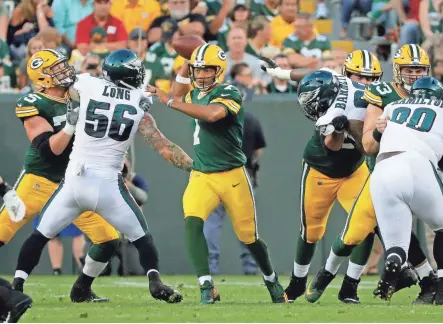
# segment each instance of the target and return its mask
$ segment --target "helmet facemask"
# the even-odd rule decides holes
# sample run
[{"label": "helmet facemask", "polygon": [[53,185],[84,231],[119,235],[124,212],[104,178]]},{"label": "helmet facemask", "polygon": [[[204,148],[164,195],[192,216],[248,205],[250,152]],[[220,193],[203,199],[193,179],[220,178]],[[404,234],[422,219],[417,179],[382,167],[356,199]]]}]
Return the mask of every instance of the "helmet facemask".
[{"label": "helmet facemask", "polygon": [[[409,92],[414,82],[421,78],[425,76],[428,76],[430,71],[430,67],[427,65],[403,65],[395,64],[394,67],[394,77],[396,82],[400,84]],[[402,68],[424,68],[426,73],[422,75],[412,74],[403,73],[401,72]]]},{"label": "helmet facemask", "polygon": [[74,67],[68,64],[68,61],[64,59],[56,63],[49,67],[42,69],[42,74],[46,75],[52,79],[53,86],[57,86],[61,87],[66,88],[70,87],[76,80],[76,73]]},{"label": "helmet facemask", "polygon": [[[218,66],[206,66],[203,64],[192,64],[194,65],[189,65],[189,73],[192,84],[194,87],[199,89],[203,91],[207,91],[214,87],[216,84],[220,83],[220,77],[223,72],[223,71],[222,67]],[[214,75],[209,77],[196,77],[195,74],[195,69],[207,69],[205,68],[209,68],[214,70]]]}]

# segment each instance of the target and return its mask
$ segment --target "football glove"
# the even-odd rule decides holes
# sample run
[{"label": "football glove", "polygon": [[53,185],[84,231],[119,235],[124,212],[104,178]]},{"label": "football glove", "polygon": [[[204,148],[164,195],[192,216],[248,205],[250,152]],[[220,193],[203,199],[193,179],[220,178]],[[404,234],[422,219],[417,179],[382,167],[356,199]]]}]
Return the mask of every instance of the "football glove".
[{"label": "football glove", "polygon": [[26,207],[24,203],[17,194],[16,191],[11,189],[11,190],[7,191],[5,195],[3,197],[5,208],[7,209],[10,219],[14,222],[19,222],[25,217]]},{"label": "football glove", "polygon": [[79,108],[79,104],[77,101],[73,100],[69,100],[68,99],[67,104],[66,123],[64,129],[63,127],[63,132],[64,132],[69,135],[73,135],[75,132],[76,125],[78,121],[79,113],[78,114]]},{"label": "football glove", "polygon": [[340,116],[338,116],[333,119],[331,123],[333,125],[336,132],[343,132],[344,130],[348,125],[348,120],[346,116],[344,115]]},{"label": "football glove", "polygon": [[261,65],[261,69],[271,76],[279,79],[286,80],[290,80],[290,74],[291,70],[282,70],[276,62],[266,57],[261,56],[259,59],[265,63]]}]

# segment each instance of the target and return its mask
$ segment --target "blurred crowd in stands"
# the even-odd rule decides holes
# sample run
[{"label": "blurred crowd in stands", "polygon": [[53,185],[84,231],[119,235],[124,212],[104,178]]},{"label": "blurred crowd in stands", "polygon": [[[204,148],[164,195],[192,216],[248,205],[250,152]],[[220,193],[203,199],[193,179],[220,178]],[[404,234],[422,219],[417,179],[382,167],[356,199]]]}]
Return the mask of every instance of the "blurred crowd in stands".
[{"label": "blurred crowd in stands", "polygon": [[[296,88],[291,82],[271,79],[261,71],[259,57],[264,56],[275,59],[282,67],[302,68],[313,70],[324,66],[339,71],[346,54],[355,48],[353,25],[357,18],[363,18],[355,28],[367,27],[368,31],[363,37],[364,41],[374,40],[382,59],[387,59],[393,54],[382,50],[386,45],[412,43],[423,44],[432,58],[435,76],[443,76],[443,38],[442,0],[332,0],[328,2],[320,0],[23,0],[0,0],[0,92],[32,92],[26,71],[27,59],[35,52],[44,48],[55,49],[65,54],[78,72],[87,72],[93,75],[101,76],[101,62],[111,50],[127,47],[137,53],[143,59],[147,74],[146,82],[168,91],[184,59],[179,57],[171,45],[173,39],[182,35],[199,35],[209,42],[215,42],[227,52],[227,70],[224,76],[226,80],[241,86],[248,99],[254,94],[279,93],[294,93]],[[342,18],[331,18],[330,11],[336,5]],[[333,24],[340,24],[340,31],[336,37],[333,33]]]}]

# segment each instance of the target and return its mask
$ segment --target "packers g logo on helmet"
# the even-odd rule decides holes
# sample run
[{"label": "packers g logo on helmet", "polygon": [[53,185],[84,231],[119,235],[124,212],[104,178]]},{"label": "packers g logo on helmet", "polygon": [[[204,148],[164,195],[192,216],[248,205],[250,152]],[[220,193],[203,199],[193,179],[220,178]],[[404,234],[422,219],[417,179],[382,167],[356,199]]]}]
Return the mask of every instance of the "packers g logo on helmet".
[{"label": "packers g logo on helmet", "polygon": [[75,82],[75,71],[73,67],[68,64],[68,59],[63,54],[51,49],[45,49],[35,53],[28,61],[27,72],[30,79],[38,90],[42,90],[45,88],[49,88],[57,86],[64,87],[68,87]]},{"label": "packers g logo on helmet", "polygon": [[[407,91],[410,91],[411,87],[414,82],[420,78],[429,74],[430,68],[430,61],[428,55],[419,45],[413,44],[406,44],[399,48],[394,57],[393,62],[393,67],[394,81],[399,84],[403,86]],[[401,69],[407,67],[412,68],[420,68],[424,69],[424,74],[412,74],[402,73]]]},{"label": "packers g logo on helmet", "polygon": [[[194,87],[204,91],[208,91],[218,84],[222,82],[224,78],[224,73],[226,69],[226,54],[221,48],[213,44],[204,44],[195,49],[192,54],[189,65],[189,73],[192,84]],[[201,70],[207,69],[208,68],[214,69],[214,74],[210,76],[196,76],[196,70],[200,73]]]},{"label": "packers g logo on helmet", "polygon": [[30,64],[31,69],[36,69],[40,67],[44,62],[43,59],[39,58],[37,58],[33,60],[32,61]]},{"label": "packers g logo on helmet", "polygon": [[349,54],[346,58],[344,63],[342,67],[342,74],[347,77],[349,74],[353,74],[361,76],[372,77],[376,81],[380,80],[383,74],[382,70],[381,65],[377,57],[372,53],[366,50],[355,50]]}]

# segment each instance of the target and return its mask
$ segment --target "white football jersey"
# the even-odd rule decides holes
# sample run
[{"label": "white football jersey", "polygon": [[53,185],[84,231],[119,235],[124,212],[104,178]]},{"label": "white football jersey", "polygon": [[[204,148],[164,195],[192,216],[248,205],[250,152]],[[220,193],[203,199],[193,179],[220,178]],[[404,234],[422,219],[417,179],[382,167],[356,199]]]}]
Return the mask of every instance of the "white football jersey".
[{"label": "white football jersey", "polygon": [[435,164],[442,158],[443,154],[443,101],[439,100],[406,98],[395,102],[386,106],[382,116],[386,116],[390,119],[381,139],[379,153],[400,151],[411,152],[416,152],[424,156]]},{"label": "white football jersey", "polygon": [[132,90],[119,87],[108,81],[85,74],[81,74],[73,86],[79,92],[80,98],[79,117],[76,128],[73,150],[70,156],[70,165],[74,164],[79,167],[121,171],[127,151],[138,128],[140,122],[144,115],[144,111],[140,106],[140,101],[146,97],[143,91],[138,89]]}]

